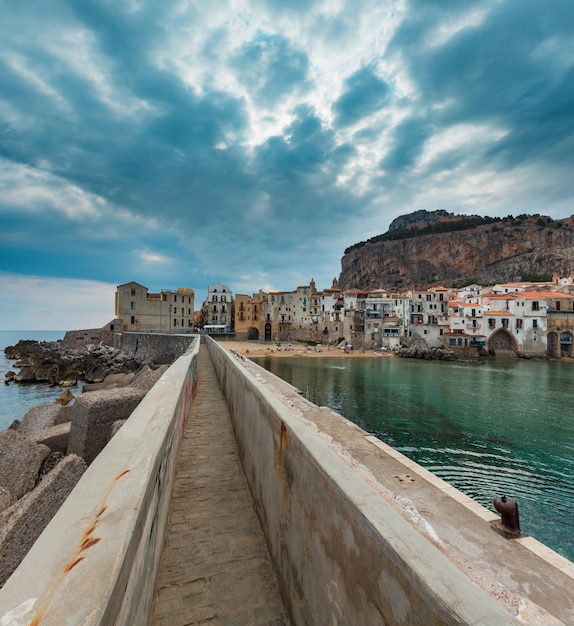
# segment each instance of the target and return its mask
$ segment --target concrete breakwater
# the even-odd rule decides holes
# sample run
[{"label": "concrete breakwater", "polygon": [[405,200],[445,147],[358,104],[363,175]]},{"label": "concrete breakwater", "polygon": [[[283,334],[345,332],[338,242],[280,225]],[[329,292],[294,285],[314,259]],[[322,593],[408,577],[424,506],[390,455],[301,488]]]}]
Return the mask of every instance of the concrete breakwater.
[{"label": "concrete breakwater", "polygon": [[162,361],[172,357],[177,350],[185,351],[194,338],[187,335],[183,337],[154,337],[150,339],[125,337],[125,350],[102,345],[89,345],[74,349],[60,342],[23,341],[5,350],[8,358],[19,359],[14,366],[21,371],[12,377],[14,384],[43,381],[73,386],[79,377],[92,381],[83,385],[82,394],[76,397],[68,389],[54,404],[35,406],[20,419],[15,419],[10,428],[0,434],[0,586],[7,580],[69,494],[84,472],[167,369],[167,365],[154,365],[153,360]]},{"label": "concrete breakwater", "polygon": [[[574,608],[570,593],[572,576],[541,559],[533,561],[525,543],[509,543],[491,530],[482,510],[452,496],[453,487],[434,485],[432,475],[394,455],[393,451],[331,411],[310,404],[290,386],[205,338],[232,418],[242,464],[280,584],[283,600],[293,624],[423,624],[427,623],[493,625],[527,623],[560,624],[532,601],[528,594],[537,596],[567,623],[573,623]],[[195,346],[166,372],[94,462],[0,594],[0,617],[5,624],[43,623],[122,624],[147,623],[174,463],[187,410],[194,392]],[[434,537],[425,517],[437,503],[443,514]],[[445,552],[447,546],[461,546],[472,564]],[[389,502],[396,489],[405,514]],[[489,585],[480,577],[494,573],[497,579]],[[453,519],[459,528],[444,526]],[[189,547],[193,550],[194,538],[189,536]]]}]

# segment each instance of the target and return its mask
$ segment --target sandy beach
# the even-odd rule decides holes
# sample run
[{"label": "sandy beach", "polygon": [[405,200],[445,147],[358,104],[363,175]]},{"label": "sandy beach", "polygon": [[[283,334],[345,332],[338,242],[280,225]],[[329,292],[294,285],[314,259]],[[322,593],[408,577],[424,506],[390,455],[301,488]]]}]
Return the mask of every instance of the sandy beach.
[{"label": "sandy beach", "polygon": [[295,342],[291,344],[282,343],[279,348],[276,343],[269,343],[253,341],[217,341],[221,346],[226,349],[248,357],[270,356],[277,357],[287,357],[300,356],[306,358],[316,358],[335,357],[356,358],[373,357],[392,356],[392,352],[376,352],[372,350],[360,351],[362,350],[353,350],[349,352],[329,346],[321,346],[319,351],[314,347],[309,346],[303,343]]}]

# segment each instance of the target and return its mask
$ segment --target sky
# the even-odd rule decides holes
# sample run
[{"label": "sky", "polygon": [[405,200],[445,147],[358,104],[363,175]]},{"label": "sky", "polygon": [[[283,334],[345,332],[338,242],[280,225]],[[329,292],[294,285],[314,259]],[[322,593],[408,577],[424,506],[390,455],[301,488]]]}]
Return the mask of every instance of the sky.
[{"label": "sky", "polygon": [[222,282],[235,293],[293,289],[314,279],[318,288],[330,287],[346,247],[385,232],[394,218],[421,209],[497,217],[537,212],[557,219],[573,215],[574,113],[574,4],[571,0],[222,0],[207,2],[179,0],[0,0],[0,330],[97,328],[113,318],[116,286],[134,280],[154,291],[184,287],[195,289],[196,309],[207,296],[208,285]]}]

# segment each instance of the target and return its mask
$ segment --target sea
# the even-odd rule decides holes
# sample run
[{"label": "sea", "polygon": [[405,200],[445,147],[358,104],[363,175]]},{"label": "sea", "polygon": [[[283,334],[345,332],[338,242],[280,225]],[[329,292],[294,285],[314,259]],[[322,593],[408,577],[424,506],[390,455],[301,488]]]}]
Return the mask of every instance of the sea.
[{"label": "sea", "polygon": [[[492,360],[482,364],[474,364],[378,357],[355,359],[351,356],[318,359],[257,357],[256,362],[301,390],[308,399],[320,406],[328,406],[436,474],[491,510],[494,497],[505,495],[518,499],[521,529],[574,562],[574,363],[556,361]],[[21,419],[31,407],[53,403],[62,392],[60,387],[47,384],[4,384],[5,373],[15,364],[5,358],[4,347],[16,344],[21,338],[52,342],[63,338],[66,331],[0,331],[0,430],[7,428],[16,419]]]},{"label": "sea", "polygon": [[308,399],[320,406],[328,406],[445,480],[494,512],[493,498],[506,495],[518,500],[521,529],[572,561],[574,557],[574,364],[570,361],[491,360],[483,364],[458,363],[397,358],[355,358],[351,356],[319,359],[257,357],[256,362],[301,390]]},{"label": "sea", "polygon": [[19,384],[13,383],[5,384],[5,374],[11,370],[18,372],[18,368],[13,368],[14,362],[6,358],[4,351],[5,347],[17,344],[19,340],[30,339],[40,341],[55,341],[63,339],[66,331],[38,331],[0,331],[0,430],[6,430],[15,419],[22,419],[28,410],[38,405],[51,404],[62,394],[62,388],[45,383],[33,383]]}]

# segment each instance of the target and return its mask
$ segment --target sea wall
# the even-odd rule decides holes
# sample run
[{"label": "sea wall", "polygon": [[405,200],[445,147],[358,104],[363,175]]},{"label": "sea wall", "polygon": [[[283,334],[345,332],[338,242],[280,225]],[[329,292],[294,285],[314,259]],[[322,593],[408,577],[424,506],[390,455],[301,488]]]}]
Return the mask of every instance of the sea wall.
[{"label": "sea wall", "polygon": [[125,353],[134,356],[140,360],[148,358],[156,364],[170,364],[177,358],[185,352],[194,340],[195,335],[189,334],[178,334],[126,332],[121,334],[121,340],[120,349]]},{"label": "sea wall", "polygon": [[283,599],[294,624],[316,625],[323,624],[468,624],[500,626],[518,623],[491,596],[474,584],[376,492],[346,465],[329,445],[267,387],[250,375],[232,355],[207,337],[207,344],[231,412],[240,455],[261,524],[276,571]]},{"label": "sea wall", "polygon": [[60,626],[64,624],[101,625],[105,624],[128,625],[147,623],[160,559],[176,463],[187,416],[197,383],[197,354],[200,341],[196,342],[175,362],[155,385],[110,442],[88,468],[70,495],[14,573],[0,591],[0,623],[13,626],[36,623],[46,626]]}]

